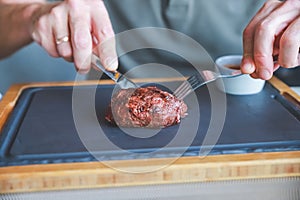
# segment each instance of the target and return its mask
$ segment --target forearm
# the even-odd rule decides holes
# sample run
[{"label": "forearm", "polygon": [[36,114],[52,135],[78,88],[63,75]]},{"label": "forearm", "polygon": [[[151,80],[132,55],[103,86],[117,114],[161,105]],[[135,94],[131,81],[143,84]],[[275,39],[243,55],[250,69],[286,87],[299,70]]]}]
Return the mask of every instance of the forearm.
[{"label": "forearm", "polygon": [[32,42],[31,34],[30,30],[31,22],[33,19],[33,14],[35,10],[39,8],[44,1],[33,1],[29,3],[26,1],[28,3],[23,3],[19,0],[15,1],[10,1],[10,4],[0,0],[0,55],[0,59],[8,56],[24,46]]}]

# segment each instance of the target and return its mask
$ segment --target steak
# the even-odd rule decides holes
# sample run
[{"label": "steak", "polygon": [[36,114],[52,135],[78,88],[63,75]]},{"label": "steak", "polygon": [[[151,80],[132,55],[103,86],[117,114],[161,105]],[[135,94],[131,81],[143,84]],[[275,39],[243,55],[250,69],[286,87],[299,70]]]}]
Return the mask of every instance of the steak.
[{"label": "steak", "polygon": [[180,123],[181,118],[184,118],[187,114],[187,110],[188,108],[184,101],[177,98],[173,95],[154,86],[148,86],[150,87],[122,89],[113,95],[112,99],[105,117],[107,121],[111,122],[113,124],[123,127],[137,127],[160,128],[166,127]]}]

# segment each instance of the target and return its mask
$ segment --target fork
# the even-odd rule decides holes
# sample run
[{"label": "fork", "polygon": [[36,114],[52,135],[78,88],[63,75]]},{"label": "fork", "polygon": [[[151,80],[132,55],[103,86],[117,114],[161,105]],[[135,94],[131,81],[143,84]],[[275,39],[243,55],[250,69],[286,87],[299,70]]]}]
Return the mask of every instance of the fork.
[{"label": "fork", "polygon": [[192,92],[196,90],[198,88],[204,85],[214,81],[220,78],[231,78],[236,77],[242,75],[241,71],[240,70],[230,71],[230,73],[226,74],[220,74],[220,73],[208,70],[204,70],[196,74],[191,76],[180,85],[173,93],[177,98],[182,100],[183,99]]},{"label": "fork", "polygon": [[122,89],[134,88],[138,88],[139,86],[131,80],[128,78],[123,74],[116,70],[117,71],[109,71],[105,69],[102,65],[100,60],[99,57],[94,54],[92,54],[92,56],[91,63],[106,74],[108,76]]}]

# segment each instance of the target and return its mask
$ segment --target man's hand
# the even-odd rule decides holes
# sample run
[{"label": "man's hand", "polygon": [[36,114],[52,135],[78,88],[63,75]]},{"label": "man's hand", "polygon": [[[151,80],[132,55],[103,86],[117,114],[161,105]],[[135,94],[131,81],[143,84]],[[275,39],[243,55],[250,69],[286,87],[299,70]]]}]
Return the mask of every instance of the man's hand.
[{"label": "man's hand", "polygon": [[115,48],[114,32],[106,9],[102,0],[66,0],[65,1],[57,3],[44,4],[35,9],[31,18],[31,24],[29,28],[33,39],[35,41],[39,44],[53,57],[62,57],[68,61],[73,61],[77,70],[82,73],[86,73],[90,70],[91,56],[93,52],[99,56],[104,67],[110,70],[115,70],[118,66],[117,56]]},{"label": "man's hand", "polygon": [[[260,78],[266,80],[270,79],[274,71],[280,66],[287,68],[295,67],[299,65],[300,28],[300,0],[288,0],[284,1],[272,0],[268,0],[253,18],[244,31],[243,38],[243,59],[241,67],[242,72],[249,74],[254,78]],[[278,56],[278,61],[273,60],[273,56]]]}]

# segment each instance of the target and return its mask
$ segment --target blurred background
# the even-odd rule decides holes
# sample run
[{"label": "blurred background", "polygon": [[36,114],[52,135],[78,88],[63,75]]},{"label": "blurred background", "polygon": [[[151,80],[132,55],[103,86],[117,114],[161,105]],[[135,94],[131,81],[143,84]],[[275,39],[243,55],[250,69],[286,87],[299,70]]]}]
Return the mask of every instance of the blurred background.
[{"label": "blurred background", "polygon": [[50,57],[41,47],[34,43],[30,45],[25,47],[6,59],[0,60],[0,91],[3,95],[12,84],[21,83],[37,82],[54,81],[62,81],[75,80],[76,72],[72,63],[67,62],[62,59],[54,58]]}]

